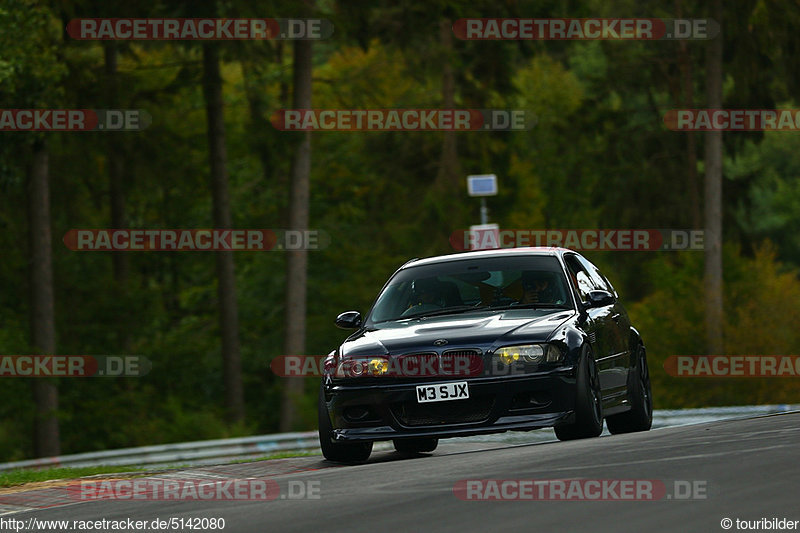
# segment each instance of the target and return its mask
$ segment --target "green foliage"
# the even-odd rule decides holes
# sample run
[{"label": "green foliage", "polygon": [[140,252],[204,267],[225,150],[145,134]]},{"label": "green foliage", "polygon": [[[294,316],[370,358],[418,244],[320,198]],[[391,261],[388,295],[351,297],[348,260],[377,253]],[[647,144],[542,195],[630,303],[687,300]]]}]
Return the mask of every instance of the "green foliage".
[{"label": "green foliage", "polygon": [[29,0],[7,0],[0,8],[0,92],[3,96],[4,105],[11,107],[37,107],[51,103],[60,95],[60,81],[66,72],[65,67],[59,60],[60,51],[58,46],[59,22],[50,11],[39,3]]},{"label": "green foliage", "polygon": [[[749,140],[735,156],[727,159],[725,163],[725,174],[733,182],[732,186],[745,190],[734,213],[739,230],[750,240],[769,238],[779,246],[779,257],[800,264],[800,171],[800,159],[796,156],[800,150],[800,139],[795,135],[782,132],[767,132],[760,144]],[[793,107],[789,103],[786,108]]]},{"label": "green foliage", "polygon": [[[654,289],[646,298],[628,306],[631,320],[638,328],[647,347],[656,408],[678,408],[687,406],[777,403],[790,403],[797,400],[796,386],[791,378],[738,379],[734,378],[679,378],[668,375],[664,369],[665,360],[671,355],[701,355],[705,336],[703,292],[703,266],[701,253],[685,252],[666,261],[653,260],[643,275]],[[766,244],[756,249],[754,257],[743,257],[735,246],[726,246],[724,256],[724,312],[725,355],[793,355],[800,344],[800,331],[795,325],[800,308],[800,281],[796,267],[788,268],[776,261],[776,251],[772,245]]]}]

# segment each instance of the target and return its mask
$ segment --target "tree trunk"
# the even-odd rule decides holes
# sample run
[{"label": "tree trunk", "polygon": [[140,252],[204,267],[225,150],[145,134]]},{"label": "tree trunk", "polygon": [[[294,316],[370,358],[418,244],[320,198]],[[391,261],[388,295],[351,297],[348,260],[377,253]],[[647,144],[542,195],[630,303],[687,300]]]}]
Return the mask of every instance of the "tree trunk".
[{"label": "tree trunk", "polygon": [[[705,312],[707,350],[709,354],[722,354],[724,350],[723,339],[722,248],[722,160],[723,154],[722,131],[706,132],[705,147],[705,270],[704,274],[706,307]],[[722,108],[722,63],[723,47],[721,30],[719,35],[708,44],[706,61],[707,65],[707,97],[708,109]],[[713,0],[711,17],[717,20],[722,27],[722,0]]]},{"label": "tree trunk", "polygon": [[[203,44],[203,63],[204,67],[203,86],[207,112],[210,167],[214,226],[221,229],[232,228],[232,222],[228,184],[227,162],[222,95],[222,82],[220,72],[218,52],[215,44]],[[225,403],[229,422],[236,422],[244,420],[244,404],[241,374],[238,310],[233,256],[231,251],[216,252],[216,270],[218,281],[218,293],[225,393]]]},{"label": "tree trunk", "polygon": [[[108,172],[111,219],[111,229],[122,229],[126,227],[126,221],[123,182],[123,172],[124,164],[121,146],[122,136],[109,133],[106,137],[108,144]],[[107,104],[109,109],[115,109],[118,105],[117,54],[117,44],[113,41],[104,41]],[[129,264],[128,253],[111,253],[114,281],[123,286],[128,280]]]},{"label": "tree trunk", "polygon": [[[52,247],[49,187],[49,164],[47,148],[43,140],[37,140],[33,147],[33,159],[29,177],[28,212],[29,220],[31,312],[31,333],[32,347],[37,354],[55,355],[56,343],[52,257]],[[56,456],[60,454],[60,443],[59,424],[57,416],[58,404],[58,391],[56,382],[36,377],[33,381],[33,392],[35,404],[34,451],[37,457]]]},{"label": "tree trunk", "polygon": [[259,81],[260,77],[256,76],[258,69],[255,63],[248,59],[240,60],[243,76],[243,81],[250,114],[250,135],[252,149],[258,156],[261,163],[264,183],[271,181],[273,169],[272,158],[272,152],[275,143],[270,141],[270,134],[271,126],[264,116],[267,107],[264,97],[264,92]]},{"label": "tree trunk", "polygon": [[[306,330],[307,250],[287,250],[286,293],[286,322],[285,355],[304,355]],[[302,231],[308,229],[311,161],[311,141],[310,132],[306,131],[298,134],[300,138],[292,163],[289,210],[289,229]],[[294,84],[293,107],[297,109],[311,108],[312,84],[312,40],[299,40],[294,42]],[[304,388],[303,379],[286,379],[281,406],[280,431],[290,431],[296,428],[299,422],[297,404],[298,399],[302,397]]]},{"label": "tree trunk", "polygon": [[[455,105],[455,82],[452,62],[453,48],[452,22],[444,18],[440,23],[440,41],[443,56],[442,63],[442,104],[444,109],[453,109]],[[445,132],[444,134],[438,177],[439,182],[446,188],[457,186],[461,177],[461,173],[457,151],[456,132]]]},{"label": "tree trunk", "polygon": [[[689,197],[689,202],[691,221],[691,227],[696,229],[701,227],[703,223],[700,200],[699,179],[697,169],[697,138],[694,132],[685,132],[687,147],[687,166],[686,185]],[[682,90],[682,107],[688,109],[694,108],[694,93],[691,57],[687,40],[682,39],[678,41],[679,50],[678,59]],[[683,19],[682,0],[676,0],[676,19]]]}]

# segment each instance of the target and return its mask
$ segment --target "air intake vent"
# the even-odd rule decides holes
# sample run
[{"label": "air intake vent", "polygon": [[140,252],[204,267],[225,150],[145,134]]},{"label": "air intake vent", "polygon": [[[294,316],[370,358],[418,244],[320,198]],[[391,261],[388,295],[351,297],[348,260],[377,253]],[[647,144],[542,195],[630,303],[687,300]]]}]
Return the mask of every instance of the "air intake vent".
[{"label": "air intake vent", "polygon": [[451,424],[474,423],[486,421],[494,404],[494,398],[485,396],[462,400],[420,404],[415,402],[409,402],[393,405],[392,410],[394,415],[404,426],[421,426]]}]

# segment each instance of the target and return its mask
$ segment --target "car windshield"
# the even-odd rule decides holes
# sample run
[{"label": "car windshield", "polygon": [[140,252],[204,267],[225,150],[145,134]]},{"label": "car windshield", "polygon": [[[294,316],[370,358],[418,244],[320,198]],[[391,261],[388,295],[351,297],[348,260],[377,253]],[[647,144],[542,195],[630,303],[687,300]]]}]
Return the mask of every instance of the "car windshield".
[{"label": "car windshield", "polygon": [[367,323],[374,323],[432,316],[489,310],[545,308],[570,308],[570,301],[565,278],[557,258],[550,256],[518,256],[463,259],[405,268],[396,274],[381,292],[367,319]]}]

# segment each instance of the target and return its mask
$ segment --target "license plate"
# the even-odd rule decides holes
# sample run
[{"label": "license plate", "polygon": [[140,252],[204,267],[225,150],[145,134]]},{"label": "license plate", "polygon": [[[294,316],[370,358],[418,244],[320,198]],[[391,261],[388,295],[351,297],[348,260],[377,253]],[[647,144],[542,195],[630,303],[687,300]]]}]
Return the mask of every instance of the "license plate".
[{"label": "license plate", "polygon": [[469,398],[468,384],[465,380],[461,382],[454,382],[426,385],[420,385],[416,387],[417,399],[418,403],[432,402],[454,400],[465,399]]}]

